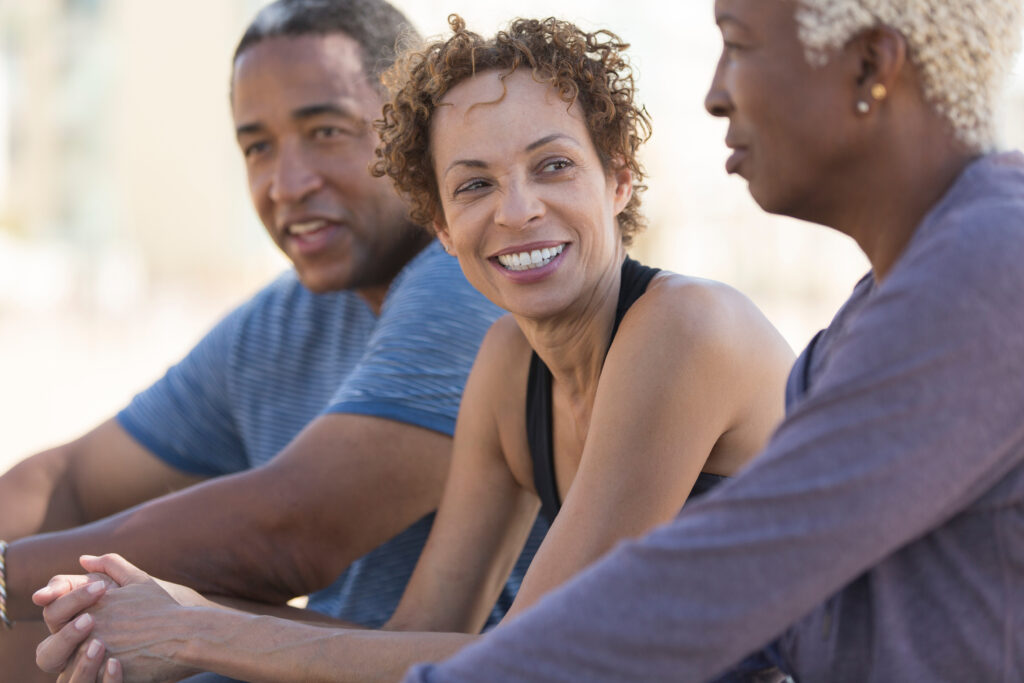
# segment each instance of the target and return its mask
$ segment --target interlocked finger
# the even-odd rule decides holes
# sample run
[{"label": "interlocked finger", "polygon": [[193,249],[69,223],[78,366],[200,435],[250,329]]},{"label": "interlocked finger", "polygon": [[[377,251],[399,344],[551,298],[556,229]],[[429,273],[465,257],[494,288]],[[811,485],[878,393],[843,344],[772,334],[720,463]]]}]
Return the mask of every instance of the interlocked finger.
[{"label": "interlocked finger", "polygon": [[103,656],[105,652],[105,648],[99,640],[93,639],[79,649],[73,666],[68,668],[58,679],[58,683],[102,683],[105,667],[103,663]]},{"label": "interlocked finger", "polygon": [[49,604],[43,610],[43,618],[52,634],[56,633],[63,628],[85,610],[95,605],[98,600],[105,594],[106,586],[102,581],[94,581],[80,585]]},{"label": "interlocked finger", "polygon": [[94,627],[94,621],[90,615],[84,613],[74,621],[42,641],[37,648],[36,655],[36,662],[38,667],[45,672],[54,674],[63,672],[74,654],[86,640]]}]

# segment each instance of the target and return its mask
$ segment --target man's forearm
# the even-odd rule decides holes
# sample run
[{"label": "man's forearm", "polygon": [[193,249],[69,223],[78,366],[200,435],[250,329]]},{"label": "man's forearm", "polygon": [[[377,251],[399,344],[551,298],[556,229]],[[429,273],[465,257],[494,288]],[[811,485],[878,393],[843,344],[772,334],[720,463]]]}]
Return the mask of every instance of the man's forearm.
[{"label": "man's forearm", "polygon": [[35,455],[22,461],[0,477],[0,538],[9,542],[41,532],[72,527],[84,523],[85,519],[73,493],[70,481],[66,475],[67,462],[61,450],[56,449]]},{"label": "man's forearm", "polygon": [[[303,594],[303,578],[294,575],[288,552],[281,552],[278,538],[281,525],[271,529],[254,510],[254,505],[274,504],[260,498],[247,488],[237,487],[225,488],[223,480],[211,482],[152,501],[99,521],[64,531],[37,535],[11,543],[7,554],[8,608],[12,619],[39,619],[41,611],[31,603],[30,595],[57,574],[82,572],[77,560],[81,555],[118,552],[153,574],[190,586],[203,593],[243,597],[255,601],[280,604],[297,594]],[[232,514],[213,514],[217,509],[232,509]]]}]

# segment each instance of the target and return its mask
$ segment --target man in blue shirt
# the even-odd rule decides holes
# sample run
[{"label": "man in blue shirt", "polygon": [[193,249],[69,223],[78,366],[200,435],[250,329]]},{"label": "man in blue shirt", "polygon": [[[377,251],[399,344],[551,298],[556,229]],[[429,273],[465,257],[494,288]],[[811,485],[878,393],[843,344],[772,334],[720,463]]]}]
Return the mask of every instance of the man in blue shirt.
[{"label": "man in blue shirt", "polygon": [[[280,0],[261,10],[242,38],[235,55],[231,99],[237,139],[245,160],[253,203],[270,236],[295,266],[221,321],[181,362],[116,416],[74,442],[28,458],[0,478],[0,539],[10,542],[4,561],[8,592],[5,610],[13,621],[40,618],[28,596],[56,573],[76,571],[79,554],[118,551],[147,570],[211,594],[260,603],[262,611],[281,613],[290,597],[311,593],[310,607],[323,614],[370,626],[383,624],[397,603],[423,543],[444,482],[458,402],[478,344],[500,311],[470,288],[457,265],[426,232],[408,222],[406,208],[385,179],[373,179],[368,171],[377,139],[371,124],[382,108],[379,73],[412,30],[403,16],[382,0]],[[0,634],[0,658],[5,675],[28,681],[39,673],[26,655],[46,633],[27,622],[15,632]],[[495,614],[506,608],[530,553],[525,553]]]}]

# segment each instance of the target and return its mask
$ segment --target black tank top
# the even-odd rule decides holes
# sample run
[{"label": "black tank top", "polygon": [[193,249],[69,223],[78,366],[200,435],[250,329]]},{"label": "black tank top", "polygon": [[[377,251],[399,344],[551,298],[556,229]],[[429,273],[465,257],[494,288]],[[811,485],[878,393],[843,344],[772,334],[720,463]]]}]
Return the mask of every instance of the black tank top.
[{"label": "black tank top", "polygon": [[[561,500],[558,493],[554,467],[552,406],[551,393],[552,374],[535,352],[531,354],[526,401],[526,424],[528,444],[533,465],[533,476],[536,489],[542,503],[542,511],[549,524],[553,522],[561,507]],[[613,339],[626,312],[644,293],[659,269],[645,266],[627,256],[622,265],[620,288],[612,334]],[[691,492],[690,497],[699,496],[727,477],[701,472]]]}]

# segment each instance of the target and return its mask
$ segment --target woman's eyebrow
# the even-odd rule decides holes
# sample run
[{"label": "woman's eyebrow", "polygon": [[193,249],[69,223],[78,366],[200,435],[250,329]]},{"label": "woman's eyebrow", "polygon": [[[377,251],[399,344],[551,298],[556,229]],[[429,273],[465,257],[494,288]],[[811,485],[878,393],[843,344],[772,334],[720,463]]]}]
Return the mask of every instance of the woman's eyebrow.
[{"label": "woman's eyebrow", "polygon": [[[525,151],[533,151],[556,140],[563,139],[579,146],[579,142],[571,136],[563,133],[554,133],[540,138],[525,146]],[[481,160],[471,159],[456,159],[450,163],[441,176],[447,175],[454,167],[461,166],[473,168],[484,168],[489,167],[487,163]]]},{"label": "woman's eyebrow", "polygon": [[565,139],[573,143],[578,146],[579,144],[575,139],[568,135],[563,133],[554,133],[543,137],[529,144],[525,148],[526,151],[532,151],[549,143],[558,139]]}]

